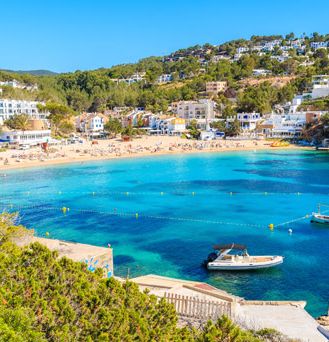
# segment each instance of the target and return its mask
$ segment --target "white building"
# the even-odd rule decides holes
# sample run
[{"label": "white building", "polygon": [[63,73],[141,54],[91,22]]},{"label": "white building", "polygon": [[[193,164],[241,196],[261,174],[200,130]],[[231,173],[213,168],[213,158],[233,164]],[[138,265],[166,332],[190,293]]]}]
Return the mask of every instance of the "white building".
[{"label": "white building", "polygon": [[316,75],[318,76],[313,76],[312,80],[313,86],[311,97],[314,99],[322,97],[329,96],[329,75]]},{"label": "white building", "polygon": [[76,120],[76,127],[80,132],[91,133],[100,132],[104,131],[104,124],[106,123],[107,119],[103,114],[97,113],[82,113]]},{"label": "white building", "polygon": [[131,84],[144,81],[146,73],[144,72],[140,72],[142,73],[138,73],[134,74],[127,78],[117,79],[112,79],[115,81],[120,82],[124,82],[130,85]]},{"label": "white building", "polygon": [[244,55],[240,53],[236,53],[235,55],[234,53],[233,60],[233,61],[237,61]]},{"label": "white building", "polygon": [[215,129],[211,129],[206,131],[202,131],[201,130],[199,139],[204,141],[208,141],[218,139],[222,139],[225,137],[225,133]]},{"label": "white building", "polygon": [[237,48],[236,52],[239,54],[245,53],[249,51],[249,48],[247,47],[241,47]]},{"label": "white building", "polygon": [[40,112],[38,109],[38,104],[45,104],[40,102],[34,101],[19,100],[5,99],[0,99],[0,124],[3,124],[4,121],[8,119],[12,116],[16,114],[25,114],[29,115],[32,119],[45,119],[49,114],[45,112]]},{"label": "white building", "polygon": [[256,45],[252,46],[251,50],[254,51],[258,51],[259,52],[264,48],[260,45]]},{"label": "white building", "polygon": [[290,102],[288,103],[289,107],[289,110],[288,110],[290,114],[295,113],[296,113],[298,108],[302,103],[304,100],[304,96],[302,95],[295,95],[294,99],[293,97],[291,104]]},{"label": "white building", "polygon": [[289,58],[288,56],[280,55],[273,55],[275,56],[270,56],[271,59],[276,60],[281,63],[285,61]]},{"label": "white building", "polygon": [[168,117],[157,116],[153,116],[151,120],[150,121],[151,134],[172,135],[180,135],[184,132],[186,131],[186,123],[185,119],[173,117],[168,118]]},{"label": "white building", "polygon": [[253,75],[256,76],[266,76],[271,74],[272,72],[270,70],[262,69],[253,69]]},{"label": "white building", "polygon": [[214,121],[215,117],[215,102],[207,99],[202,99],[198,101],[182,101],[178,102],[175,111],[178,117],[186,120],[188,125],[192,120],[196,120],[199,128],[206,129],[210,122]]},{"label": "white building", "polygon": [[0,135],[0,141],[3,142],[7,142],[11,144],[28,145],[37,145],[43,143],[52,141],[51,136],[51,130],[28,130],[24,131],[16,130],[14,131],[5,131],[1,134]]},{"label": "white building", "polygon": [[270,41],[263,44],[262,45],[262,50],[265,51],[273,51],[273,50],[275,46],[280,46],[282,42],[283,41],[278,39],[276,40]]},{"label": "white building", "polygon": [[268,119],[263,122],[259,126],[260,131],[268,137],[277,138],[298,138],[301,134],[306,124],[318,120],[324,112],[295,112],[297,113],[285,114],[271,114]]},{"label": "white building", "polygon": [[211,62],[216,63],[217,63],[222,60],[226,60],[230,61],[231,57],[230,59],[230,56],[224,55],[213,55],[215,56],[211,57]]},{"label": "white building", "polygon": [[21,88],[21,86],[19,82],[14,79],[13,80],[7,81],[0,81],[0,86],[7,86],[15,88]]},{"label": "white building", "polygon": [[0,86],[8,86],[14,88],[24,89],[29,90],[37,90],[38,88],[39,87],[35,84],[31,84],[27,85],[28,84],[23,84],[14,79],[13,80],[5,81],[0,81]]},{"label": "white building", "polygon": [[257,124],[261,119],[261,115],[262,114],[258,113],[253,112],[255,113],[238,113],[237,115],[237,119],[240,123],[240,128],[241,126],[242,131],[248,132],[256,130]]},{"label": "white building", "polygon": [[328,42],[311,42],[310,45],[311,48],[314,49],[327,48],[328,46]]},{"label": "white building", "polygon": [[159,76],[157,80],[157,83],[167,83],[172,81],[173,80],[173,76],[170,74],[163,74]]}]

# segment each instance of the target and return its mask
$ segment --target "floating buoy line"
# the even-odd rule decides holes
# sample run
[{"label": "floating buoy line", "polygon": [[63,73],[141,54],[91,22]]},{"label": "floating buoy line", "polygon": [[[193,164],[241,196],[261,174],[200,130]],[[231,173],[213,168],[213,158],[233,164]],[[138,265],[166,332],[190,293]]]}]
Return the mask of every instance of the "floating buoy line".
[{"label": "floating buoy line", "polygon": [[[15,199],[16,196],[29,197],[41,195],[47,195],[48,197],[52,195],[58,197],[62,197],[62,195],[75,195],[88,196],[92,198],[95,197],[95,198],[105,196],[120,196],[124,197],[137,196],[157,196],[165,198],[165,196],[188,196],[197,198],[203,196],[227,196],[231,197],[240,196],[276,196],[280,195],[289,196],[301,196],[304,194],[300,192],[265,192],[267,191],[259,192],[245,192],[223,191],[204,192],[188,191],[153,191],[145,192],[123,191],[67,191],[57,190],[55,191],[22,191],[16,192],[11,195],[0,196],[3,199]],[[312,195],[314,194],[309,192],[305,195]],[[324,196],[329,195],[329,194],[320,194]]]},{"label": "floating buoy line", "polygon": [[[9,211],[18,211],[32,209],[44,210],[61,212],[65,216],[70,213],[93,214],[114,216],[117,217],[133,218],[137,220],[142,219],[152,219],[173,221],[182,222],[189,222],[207,224],[226,225],[244,227],[261,228],[265,228],[266,224],[262,224],[242,223],[229,221],[215,220],[197,218],[183,217],[166,216],[156,215],[150,215],[137,212],[127,212],[119,210],[115,208],[111,211],[98,210],[92,209],[71,208],[65,206],[61,207],[41,205],[21,205],[9,204],[4,206],[4,210]],[[281,227],[289,226],[294,223],[304,220],[310,217],[310,214],[306,214],[306,215],[287,221],[275,224],[271,223],[267,225],[270,231],[274,230]],[[289,234],[293,233],[290,227],[288,230]]]}]

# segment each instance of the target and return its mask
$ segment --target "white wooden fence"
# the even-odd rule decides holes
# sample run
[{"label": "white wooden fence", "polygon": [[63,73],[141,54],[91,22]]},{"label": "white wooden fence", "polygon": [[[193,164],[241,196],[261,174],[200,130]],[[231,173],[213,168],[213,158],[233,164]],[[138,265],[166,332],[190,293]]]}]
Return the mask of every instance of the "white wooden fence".
[{"label": "white wooden fence", "polygon": [[175,308],[178,315],[182,316],[203,319],[207,319],[216,320],[223,315],[231,317],[231,303],[227,302],[219,302],[207,300],[200,299],[193,297],[185,296],[173,293],[165,293],[164,297],[169,303],[173,304]]}]

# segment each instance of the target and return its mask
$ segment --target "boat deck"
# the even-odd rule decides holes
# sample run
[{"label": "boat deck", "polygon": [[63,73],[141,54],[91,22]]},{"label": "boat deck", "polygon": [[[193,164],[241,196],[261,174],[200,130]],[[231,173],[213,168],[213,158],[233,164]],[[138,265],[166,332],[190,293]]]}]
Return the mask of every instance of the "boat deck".
[{"label": "boat deck", "polygon": [[272,257],[262,256],[253,256],[237,258],[231,255],[225,255],[221,260],[221,261],[225,261],[240,262],[250,263],[251,262],[257,262],[262,263],[260,262],[265,262],[273,260],[273,258]]}]

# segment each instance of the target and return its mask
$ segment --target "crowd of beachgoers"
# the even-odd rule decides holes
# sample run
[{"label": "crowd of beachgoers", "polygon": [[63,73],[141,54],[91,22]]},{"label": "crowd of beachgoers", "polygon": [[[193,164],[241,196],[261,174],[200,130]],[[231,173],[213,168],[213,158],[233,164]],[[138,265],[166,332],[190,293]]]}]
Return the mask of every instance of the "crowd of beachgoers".
[{"label": "crowd of beachgoers", "polygon": [[242,150],[254,150],[270,148],[272,142],[264,140],[228,140],[196,141],[183,139],[179,137],[161,136],[142,136],[144,137],[132,139],[132,141],[124,142],[119,139],[111,139],[92,141],[83,140],[74,144],[63,144],[48,147],[47,151],[42,150],[40,146],[33,147],[27,150],[13,149],[8,149],[0,153],[0,169],[7,169],[41,165],[92,160],[137,156],[142,156],[158,154],[210,152],[216,152]]}]

